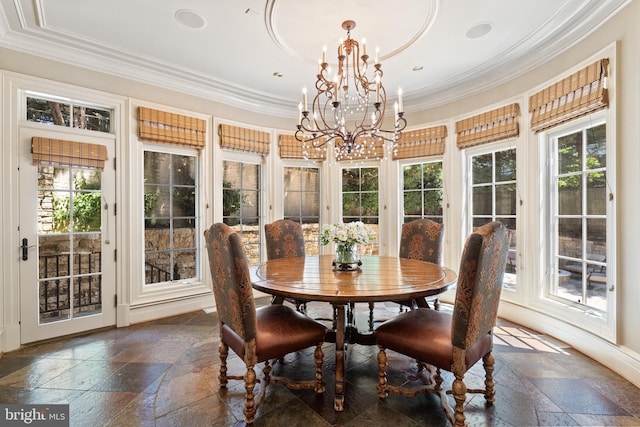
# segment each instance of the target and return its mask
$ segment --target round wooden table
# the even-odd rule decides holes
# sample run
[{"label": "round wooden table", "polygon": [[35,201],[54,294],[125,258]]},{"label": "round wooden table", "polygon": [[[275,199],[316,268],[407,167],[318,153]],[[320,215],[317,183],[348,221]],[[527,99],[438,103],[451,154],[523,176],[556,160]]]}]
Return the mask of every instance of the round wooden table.
[{"label": "round wooden table", "polygon": [[375,256],[362,256],[362,266],[356,271],[337,271],[332,267],[333,255],[322,255],[270,260],[258,266],[256,272],[257,280],[253,282],[253,287],[262,292],[275,296],[274,303],[281,303],[286,298],[311,301],[324,301],[332,304],[336,313],[336,323],[335,330],[328,340],[335,339],[336,347],[336,380],[334,406],[335,410],[342,411],[344,407],[345,342],[373,344],[372,336],[359,333],[355,327],[347,322],[345,311],[347,305],[364,302],[369,303],[385,301],[402,301],[415,299],[419,306],[427,306],[424,298],[441,294],[455,285],[458,277],[453,270],[433,263],[397,257]]}]

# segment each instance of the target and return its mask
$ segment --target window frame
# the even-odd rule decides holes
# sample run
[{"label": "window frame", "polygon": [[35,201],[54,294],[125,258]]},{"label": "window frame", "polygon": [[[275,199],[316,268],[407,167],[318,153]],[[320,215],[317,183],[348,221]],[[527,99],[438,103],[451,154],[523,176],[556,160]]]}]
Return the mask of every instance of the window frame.
[{"label": "window frame", "polygon": [[[543,249],[543,258],[540,263],[543,276],[538,280],[532,305],[567,323],[586,330],[608,341],[615,342],[616,338],[616,240],[616,187],[615,180],[616,172],[615,129],[612,112],[608,109],[572,121],[540,133],[538,139],[540,157],[549,160],[540,166],[540,180],[543,184],[541,188],[541,204],[546,211],[540,226],[542,238],[546,243]],[[556,236],[556,226],[553,209],[557,206],[554,176],[555,162],[552,140],[588,128],[606,123],[606,173],[608,189],[606,212],[607,241],[606,250],[607,278],[607,309],[603,317],[585,305],[568,304],[564,301],[549,295],[557,268],[555,261],[557,253]]]},{"label": "window frame", "polygon": [[[461,248],[463,248],[466,238],[473,230],[473,175],[472,177],[473,168],[472,159],[477,156],[496,153],[502,151],[515,150],[516,156],[516,171],[515,175],[516,207],[515,219],[516,223],[516,228],[514,236],[517,243],[515,253],[515,265],[514,269],[515,279],[515,286],[511,287],[505,286],[503,281],[501,300],[514,302],[518,303],[522,301],[524,292],[526,288],[526,284],[523,280],[524,274],[519,274],[521,255],[525,247],[522,228],[523,215],[521,203],[518,202],[522,200],[521,164],[518,146],[518,139],[511,138],[505,140],[469,147],[464,150],[465,162],[465,185],[466,206],[464,219],[465,223],[464,232],[462,236]],[[492,202],[492,217],[505,217],[505,215],[495,215],[494,199]],[[492,186],[495,186],[495,173],[492,179]]]},{"label": "window frame", "polygon": [[[444,224],[446,215],[446,204],[445,175],[445,163],[442,156],[435,156],[433,157],[408,159],[399,163],[398,179],[399,183],[398,189],[399,193],[399,206],[400,215],[398,219],[398,230],[400,231],[402,226],[405,222],[407,215],[405,212],[404,197],[405,193],[404,176],[404,168],[408,166],[417,165],[423,166],[430,163],[440,163],[442,170],[442,185],[440,189],[442,192],[442,202],[441,206],[442,212],[440,216],[436,216],[440,218],[440,222]],[[412,190],[415,191],[420,191],[422,194],[421,216],[412,216],[413,219],[426,218],[432,219],[436,217],[432,215],[425,216],[424,211],[424,192],[427,190],[431,191],[436,189],[434,188],[426,189],[422,186],[420,190]]]},{"label": "window frame", "polygon": [[[341,223],[345,221],[344,209],[343,172],[346,169],[377,169],[378,177],[377,191],[376,192],[378,200],[377,214],[377,239],[373,240],[367,244],[369,250],[364,249],[364,254],[383,255],[382,237],[384,230],[383,217],[381,207],[383,204],[383,196],[382,189],[384,169],[380,164],[343,162],[340,166],[338,179],[340,188],[339,197],[340,202],[339,207],[338,218]],[[371,216],[364,216],[360,214],[356,216],[347,216],[354,221],[362,221],[362,217],[369,218],[374,218]],[[362,194],[361,188],[362,183],[360,178],[359,190],[357,194]],[[371,225],[367,222],[363,221],[367,225]],[[360,206],[362,205],[360,197]],[[375,237],[376,233],[372,233]]]},{"label": "window frame", "polygon": [[[318,201],[318,209],[317,216],[318,220],[317,224],[318,228],[316,238],[318,235],[323,223],[322,206],[323,174],[323,168],[317,164],[311,164],[307,161],[303,162],[283,162],[281,169],[284,178],[285,170],[286,168],[303,169],[316,169],[318,172],[318,189],[317,193]],[[278,193],[281,198],[280,202],[282,203],[282,213],[281,218],[294,220],[301,223],[302,215],[295,217],[285,215],[284,199],[286,190],[284,181],[283,179],[281,191]],[[316,253],[321,254],[321,248],[318,238],[314,240],[309,240],[305,239],[305,248],[307,248],[311,245],[315,245]],[[305,193],[304,191],[300,190],[299,193]],[[308,250],[306,254],[310,254]]]},{"label": "window frame", "polygon": [[[142,154],[143,164],[146,153],[150,152],[164,154],[168,154],[171,160],[175,156],[182,156],[194,158],[195,169],[195,176],[194,180],[195,194],[194,219],[195,223],[194,232],[194,241],[195,247],[191,249],[177,249],[173,247],[173,224],[174,216],[172,211],[168,217],[170,224],[170,249],[155,252],[170,252],[170,259],[174,261],[174,253],[183,251],[194,250],[195,276],[189,278],[158,282],[146,283],[146,274],[143,283],[145,287],[179,283],[184,284],[192,284],[202,281],[202,266],[200,262],[202,250],[199,236],[202,229],[201,220],[199,215],[201,200],[200,193],[201,171],[201,167],[199,159],[200,155],[196,150],[181,147],[169,146],[150,147],[145,144]],[[172,198],[172,191],[176,188],[183,188],[188,186],[182,185],[178,185],[173,182],[173,177],[171,174],[168,185],[161,185],[168,188],[170,201]],[[145,223],[147,219],[143,209],[143,222],[142,227],[143,231],[146,235],[147,228]],[[147,253],[145,241],[143,259],[143,269],[146,264]],[[144,171],[143,171],[143,194],[145,194],[144,189],[147,185],[161,186],[158,184],[149,184],[144,181]],[[169,272],[173,278],[174,271],[173,268],[176,262],[171,262],[171,269]]]},{"label": "window frame", "polygon": [[265,163],[263,156],[258,154],[222,149],[221,159],[219,164],[220,170],[220,217],[220,222],[224,222],[225,217],[223,216],[222,207],[223,193],[222,182],[224,178],[224,163],[228,161],[252,165],[258,165],[260,168],[260,175],[258,179],[259,186],[258,191],[258,199],[259,203],[258,210],[258,228],[257,232],[258,238],[258,243],[259,263],[264,261],[266,256],[266,249],[264,243],[264,232],[263,228],[265,223],[266,217],[265,207],[268,203],[266,199],[266,176],[268,173],[268,167]]}]

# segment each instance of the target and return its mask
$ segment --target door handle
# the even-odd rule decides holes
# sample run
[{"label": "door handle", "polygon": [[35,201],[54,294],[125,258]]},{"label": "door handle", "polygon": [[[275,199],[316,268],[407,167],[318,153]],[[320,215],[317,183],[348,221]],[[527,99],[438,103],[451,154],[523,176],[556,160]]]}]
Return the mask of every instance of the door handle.
[{"label": "door handle", "polygon": [[28,260],[28,251],[29,247],[28,244],[28,240],[27,238],[23,238],[21,247],[22,249],[22,260],[24,261]]}]

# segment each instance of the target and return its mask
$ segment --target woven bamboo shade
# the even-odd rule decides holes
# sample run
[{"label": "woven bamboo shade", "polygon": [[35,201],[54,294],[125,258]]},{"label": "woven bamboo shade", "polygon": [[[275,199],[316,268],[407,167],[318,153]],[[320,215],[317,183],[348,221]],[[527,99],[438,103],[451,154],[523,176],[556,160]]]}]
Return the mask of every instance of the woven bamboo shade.
[{"label": "woven bamboo shade", "polygon": [[105,162],[107,159],[107,149],[103,145],[72,141],[37,137],[32,137],[32,158],[33,164],[46,164],[70,166],[93,168],[103,170]]},{"label": "woven bamboo shade", "polygon": [[531,115],[531,129],[538,132],[602,109],[608,108],[608,92],[605,86],[605,82],[607,77],[609,60],[605,58],[594,63],[531,96],[529,100],[529,111]]},{"label": "woven bamboo shade", "polygon": [[248,152],[264,155],[268,155],[270,150],[270,133],[268,132],[234,126],[224,124],[220,124],[219,129],[220,143],[222,148]]},{"label": "woven bamboo shade", "polygon": [[397,148],[394,150],[393,159],[395,160],[440,155],[444,154],[445,146],[445,141],[447,134],[447,127],[444,125],[434,127],[414,130],[407,132],[403,132],[397,144]]},{"label": "woven bamboo shade", "polygon": [[281,134],[279,137],[279,142],[280,158],[285,159],[303,159],[325,161],[327,156],[325,147],[317,150],[309,145],[306,149],[301,142],[296,139],[294,135]]},{"label": "woven bamboo shade", "polygon": [[[383,140],[379,138],[373,141],[369,138],[367,138],[366,143],[367,147],[365,155],[361,152],[354,152],[347,154],[343,148],[343,153],[341,158],[337,160],[341,162],[356,161],[373,160],[380,159],[384,158],[384,151],[385,149]],[[339,147],[343,145],[343,140],[337,137],[334,141],[334,145]]]},{"label": "woven bamboo shade", "polygon": [[139,119],[139,139],[141,140],[171,144],[192,147],[200,149],[206,146],[206,128],[207,124],[206,120],[196,118],[152,109],[143,107],[138,107]]},{"label": "woven bamboo shade", "polygon": [[516,103],[485,112],[481,114],[461,120],[456,122],[457,146],[461,149],[505,139],[516,137],[519,135],[519,127],[518,118],[520,114],[519,105]]}]

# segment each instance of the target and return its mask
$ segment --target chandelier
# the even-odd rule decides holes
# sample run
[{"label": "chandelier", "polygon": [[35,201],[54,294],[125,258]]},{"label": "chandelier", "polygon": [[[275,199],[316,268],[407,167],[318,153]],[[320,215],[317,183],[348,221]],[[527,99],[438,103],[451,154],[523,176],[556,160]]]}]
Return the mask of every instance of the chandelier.
[{"label": "chandelier", "polygon": [[379,51],[376,49],[371,80],[367,75],[369,60],[366,50],[366,40],[362,40],[362,56],[359,43],[351,38],[350,31],[357,25],[353,20],[347,20],[342,23],[342,28],[347,31],[347,39],[338,44],[337,69],[333,74],[326,58],[326,46],[323,50],[322,58],[319,62],[316,86],[317,93],[312,101],[309,110],[306,87],[303,91],[303,99],[299,106],[299,115],[295,137],[302,145],[305,158],[310,155],[310,150],[326,150],[329,143],[333,140],[333,150],[337,160],[354,160],[379,159],[387,156],[388,152],[395,150],[402,131],[406,126],[402,101],[402,90],[398,89],[398,100],[394,105],[394,125],[392,130],[382,129],[386,106],[387,94],[382,82],[383,74],[379,60]]}]

